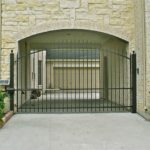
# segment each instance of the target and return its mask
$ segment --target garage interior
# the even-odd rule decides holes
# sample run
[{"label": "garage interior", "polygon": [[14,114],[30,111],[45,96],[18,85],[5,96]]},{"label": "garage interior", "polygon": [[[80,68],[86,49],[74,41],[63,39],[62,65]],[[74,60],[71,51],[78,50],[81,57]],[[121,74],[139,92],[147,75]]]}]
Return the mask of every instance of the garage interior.
[{"label": "garage interior", "polygon": [[16,82],[15,84],[18,90],[16,94],[16,99],[17,111],[23,113],[23,112],[30,113],[70,113],[115,112],[122,112],[131,111],[132,104],[131,101],[131,78],[130,55],[128,51],[128,42],[108,34],[84,30],[61,30],[42,33],[19,41],[19,50],[16,63]]}]

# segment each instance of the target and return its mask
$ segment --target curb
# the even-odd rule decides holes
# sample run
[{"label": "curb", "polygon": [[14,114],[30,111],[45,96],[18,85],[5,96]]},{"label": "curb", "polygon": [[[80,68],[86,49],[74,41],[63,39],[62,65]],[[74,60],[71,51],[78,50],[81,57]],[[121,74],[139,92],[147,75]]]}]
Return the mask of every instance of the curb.
[{"label": "curb", "polygon": [[13,115],[15,113],[13,111],[9,111],[9,113],[8,111],[2,119],[3,123],[3,126],[1,128],[6,124]]}]

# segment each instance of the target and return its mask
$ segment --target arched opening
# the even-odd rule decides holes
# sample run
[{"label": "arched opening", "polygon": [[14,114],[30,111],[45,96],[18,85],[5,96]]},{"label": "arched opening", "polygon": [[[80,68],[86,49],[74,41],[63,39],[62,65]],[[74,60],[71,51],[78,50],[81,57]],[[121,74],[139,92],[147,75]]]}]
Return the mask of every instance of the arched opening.
[{"label": "arched opening", "polygon": [[89,112],[112,111],[129,111],[130,107],[130,91],[129,87],[130,83],[130,75],[128,53],[128,42],[108,34],[93,31],[72,29],[59,30],[42,33],[24,39],[19,42],[19,50],[17,60],[17,88],[22,89],[17,92],[17,109],[21,112]]}]

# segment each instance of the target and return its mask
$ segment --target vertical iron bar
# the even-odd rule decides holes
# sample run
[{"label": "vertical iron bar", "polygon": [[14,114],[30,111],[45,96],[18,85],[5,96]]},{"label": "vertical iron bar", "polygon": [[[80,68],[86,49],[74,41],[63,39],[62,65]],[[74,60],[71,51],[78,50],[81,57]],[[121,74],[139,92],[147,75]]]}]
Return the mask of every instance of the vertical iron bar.
[{"label": "vertical iron bar", "polygon": [[[40,68],[35,69],[37,70],[37,75],[35,70],[35,76],[37,76],[36,80],[37,79],[37,81],[35,80],[37,83],[35,83],[35,86],[37,84],[37,87],[34,88],[39,91],[39,82],[38,84],[39,76],[38,78],[39,74],[38,69]],[[36,59],[38,59],[36,62],[35,60],[35,67],[40,67],[38,65],[40,64],[38,63],[39,61],[39,51],[36,51],[36,55],[38,55]],[[38,101],[38,113],[40,110],[39,104],[40,100],[39,102],[39,97],[37,97]],[[36,111],[36,107],[34,105],[34,113]],[[34,104],[36,104],[36,100],[34,100]],[[37,63],[37,64],[36,65],[36,63]],[[42,101],[42,103],[43,103],[43,102]]]},{"label": "vertical iron bar", "polygon": [[[22,55],[21,53],[20,59],[20,65],[21,63],[20,67],[21,75],[20,73],[21,78],[20,76],[21,83],[20,81],[21,94],[21,112],[24,112],[26,108],[25,106],[23,110],[23,106],[22,98],[23,92],[22,83],[23,69],[22,65],[23,59]],[[20,52],[22,53],[24,52]]]},{"label": "vertical iron bar", "polygon": [[18,111],[18,87],[19,89],[18,84],[19,80],[18,75],[18,69],[19,71],[18,64],[18,52],[17,54],[17,59],[16,64],[17,62],[16,67],[16,82],[17,94],[16,92],[17,96],[17,113]]},{"label": "vertical iron bar", "polygon": [[103,57],[102,55],[103,61],[103,113],[105,111],[104,106],[106,105],[104,104],[106,99],[105,98],[105,91],[104,87],[105,81],[104,68],[105,70],[104,59],[104,52],[105,50],[103,48]]},{"label": "vertical iron bar", "polygon": [[40,76],[41,80],[40,78],[41,81],[42,89],[41,88],[38,92],[41,90],[42,97],[41,95],[42,99],[42,113],[45,109],[45,105],[44,107],[45,99],[44,101],[43,96],[44,92],[43,94],[44,89],[43,91],[44,87],[43,80],[44,76],[43,78],[43,72],[44,70],[43,69],[44,57],[43,58],[44,51],[43,50],[39,52],[43,53],[42,54],[42,58],[41,67],[39,67],[43,70],[41,72],[40,70],[41,74]]},{"label": "vertical iron bar", "polygon": [[59,48],[58,55],[58,90],[59,88],[58,95],[58,108],[60,113],[61,108],[60,110],[61,105],[60,107],[61,102],[60,97],[61,99],[60,93],[61,95],[60,88],[61,85],[60,80],[60,73],[61,69],[60,64],[61,66],[60,59],[60,54],[59,54],[61,51],[60,52],[61,48],[60,42],[56,45],[58,45],[58,50]]},{"label": "vertical iron bar", "polygon": [[90,66],[91,74],[91,113],[93,110],[92,111],[93,106],[92,108],[93,98],[92,100],[93,96],[92,98],[93,91],[92,86],[92,75],[93,71],[92,73],[93,67],[92,69],[93,61],[93,55],[92,57],[93,53],[92,44],[91,42],[91,57],[90,55],[91,59],[91,68]]},{"label": "vertical iron bar", "polygon": [[76,48],[77,45],[75,43],[75,113],[77,110],[76,111],[77,98],[77,93],[76,89],[77,87],[76,83],[77,69],[77,46]]},{"label": "vertical iron bar", "polygon": [[121,73],[120,70],[120,62],[121,64],[120,60],[121,58],[124,59],[123,57],[118,56],[119,66],[119,72],[118,70],[119,74],[119,112],[121,107],[120,98],[121,98],[120,95],[121,95],[120,92],[120,87],[121,89],[120,84],[120,76],[121,78],[120,73]]},{"label": "vertical iron bar", "polygon": [[[108,60],[107,56],[104,56],[104,97],[107,102],[107,108],[108,106]],[[105,107],[105,106],[104,105],[104,107]]]},{"label": "vertical iron bar", "polygon": [[136,54],[133,50],[132,58],[131,56],[132,60],[131,58],[132,62],[131,60],[132,66],[132,113],[136,113],[137,111],[136,104],[137,106],[136,93],[137,95],[136,86],[137,83],[136,82],[137,77],[136,76]]},{"label": "vertical iron bar", "polygon": [[55,53],[55,57],[54,55],[55,58],[53,58],[54,65],[53,66],[53,74],[54,84],[54,88],[53,92],[54,96],[54,113],[56,110],[56,79],[55,70],[56,66],[55,68],[57,61],[57,52],[58,50],[56,46],[56,44],[54,41],[54,47],[56,47],[56,49],[54,53]]},{"label": "vertical iron bar", "polygon": [[109,51],[107,50],[106,63],[106,76],[107,80],[106,81],[106,87],[105,85],[106,90],[107,104],[106,108],[107,106],[107,110],[108,112],[109,103],[108,105],[109,101],[109,82],[108,84],[109,80],[109,76],[108,72],[109,66]]},{"label": "vertical iron bar", "polygon": [[[51,101],[52,97],[51,99],[52,93],[52,88],[51,77],[52,79],[51,71],[51,67],[52,63],[51,56],[49,61],[50,61],[49,65],[50,63],[49,67],[49,71],[50,77],[49,78],[50,82],[49,80],[50,84],[50,92],[49,105],[50,109],[49,107],[51,113],[52,109],[52,99]],[[51,55],[52,48],[49,50],[50,52]],[[52,44],[51,43],[51,45],[52,45]]]},{"label": "vertical iron bar", "polygon": [[114,59],[115,63],[114,61],[115,69],[115,110],[116,112],[117,102],[117,90],[116,92],[117,84],[117,71],[116,66],[117,62],[116,61],[117,57],[116,56],[118,55],[114,54],[114,57],[115,61]]},{"label": "vertical iron bar", "polygon": [[[126,105],[129,106],[130,106],[129,103],[129,99],[128,101],[129,96],[129,87],[130,89],[129,84],[129,73],[128,69],[129,71],[128,67],[128,63],[129,59],[126,59],[126,74],[127,82],[126,86],[128,89],[126,90],[127,94],[126,98],[127,102]],[[126,55],[127,57],[127,53],[126,51]],[[127,107],[127,109],[128,109],[128,108]]]},{"label": "vertical iron bar", "polygon": [[82,55],[83,59],[82,57],[83,62],[82,66],[83,64],[83,87],[82,85],[83,89],[83,113],[85,110],[85,101],[84,94],[85,93],[84,89],[85,91],[84,87],[85,89],[84,82],[84,68],[85,70],[84,65],[85,58],[84,55],[85,55],[84,52],[85,46],[84,48],[85,44],[83,40],[83,48],[82,53],[83,57]]},{"label": "vertical iron bar", "polygon": [[83,40],[82,51],[82,66],[83,64],[82,68],[83,74],[82,73],[83,77],[82,75],[83,80],[82,84],[83,83],[82,89],[83,87],[83,91],[82,95],[83,93],[83,99],[82,97],[83,101],[83,113],[85,108],[84,105],[85,101],[84,96],[84,91],[85,93],[84,88],[84,73],[85,75],[84,70],[84,61],[85,57],[84,50],[84,46],[85,44]]},{"label": "vertical iron bar", "polygon": [[69,57],[68,56],[70,51],[69,48],[70,48],[69,45],[69,41],[66,41],[67,45],[66,44],[67,49],[66,47],[67,52],[66,57],[66,85],[67,83],[66,87],[66,91],[67,105],[67,113],[69,110],[69,98],[68,100],[69,96],[69,92],[68,89],[69,91],[68,86],[68,76],[69,78],[68,74],[69,70],[68,61]]},{"label": "vertical iron bar", "polygon": [[112,107],[113,103],[113,89],[112,91],[113,85],[113,68],[112,70],[113,66],[113,59],[114,61],[113,56],[111,51],[111,63],[110,68],[111,66],[111,72],[110,70],[111,74],[111,112],[113,109]]},{"label": "vertical iron bar", "polygon": [[[29,66],[30,66],[28,70],[29,70],[29,74],[28,72],[29,78],[29,84],[28,82],[29,86],[26,88],[30,89],[31,87],[32,82],[31,84],[32,79],[32,75],[31,77],[32,72],[31,67],[32,69],[31,63],[32,59],[31,61],[31,54],[29,50],[29,59],[28,57],[29,61]],[[29,96],[30,104],[30,113],[31,111],[31,106],[32,108],[31,100],[31,96],[29,93],[30,98]],[[26,91],[29,92],[30,93],[30,91]]]},{"label": "vertical iron bar", "polygon": [[[130,106],[132,106],[132,54],[130,52],[130,61],[129,59],[130,63],[130,71],[129,69],[130,77]],[[130,111],[132,111],[132,108],[130,108]]]},{"label": "vertical iron bar", "polygon": [[[81,92],[80,94],[81,91],[80,86],[80,71],[81,67],[80,69],[80,62],[81,64],[80,60],[81,58],[80,57],[81,53],[80,55],[80,48],[82,47],[79,47],[79,54],[78,54],[79,56],[78,60],[79,59],[78,63],[79,63],[78,69],[79,67],[79,88],[78,86],[79,90],[79,113],[80,111],[81,107],[80,109],[81,105],[81,101],[80,96]],[[79,45],[81,45],[81,42],[79,42]]]},{"label": "vertical iron bar", "polygon": [[[88,49],[87,49],[87,113],[89,111],[89,98],[88,95],[89,95],[89,69],[88,68],[89,67],[89,58],[88,57],[89,57],[88,55],[90,55],[88,54],[89,51],[88,51]],[[87,48],[87,47],[86,47]]]},{"label": "vertical iron bar", "polygon": [[95,113],[96,111],[96,104],[97,100],[96,96],[97,92],[96,87],[97,83],[96,85],[96,76],[97,78],[96,73],[96,67],[97,69],[96,64],[97,52],[96,54],[97,50],[98,49],[94,49],[95,51],[95,56],[94,54],[95,60],[95,82],[94,80],[95,84],[95,91],[94,89],[95,93]]},{"label": "vertical iron bar", "polygon": [[14,56],[13,49],[10,54],[10,83],[9,88],[12,89],[9,93],[10,95],[10,110],[13,111],[14,111],[14,89],[13,91],[14,87]]},{"label": "vertical iron bar", "polygon": [[100,106],[101,100],[101,91],[100,93],[101,85],[101,50],[99,48],[99,111],[101,111],[101,104]]},{"label": "vertical iron bar", "polygon": [[73,72],[72,74],[73,70],[73,63],[74,59],[72,58],[73,56],[73,44],[71,40],[71,45],[70,46],[71,50],[70,59],[71,63],[69,64],[71,65],[70,68],[71,75],[70,76],[71,80],[70,78],[71,85],[70,86],[71,91],[70,89],[71,95],[70,99],[71,103],[70,101],[71,105],[70,103],[71,107],[71,112],[73,112],[72,104],[73,100],[72,96],[73,90],[72,92],[73,88],[73,84],[72,77]]},{"label": "vertical iron bar", "polygon": [[[64,87],[65,75],[65,59],[64,61],[65,53],[63,48],[62,50],[63,56],[62,60],[63,58],[63,113],[65,111],[64,106],[65,108],[64,103],[65,105],[64,101],[65,99],[64,95],[65,95],[64,91]],[[62,45],[63,47],[63,42]],[[64,41],[64,43],[65,43],[65,42]]]},{"label": "vertical iron bar", "polygon": [[[27,46],[27,42],[25,42],[25,50],[24,63],[24,72],[25,70],[24,75],[24,86],[25,92],[24,95],[25,93],[24,99],[25,97],[25,103],[29,103],[27,101],[27,53],[28,53],[27,49],[28,51]],[[26,111],[27,113],[27,109],[26,107]]]},{"label": "vertical iron bar", "polygon": [[[124,67],[125,63],[124,58],[121,59],[123,59],[122,64],[123,62],[123,68],[122,66],[123,70],[123,112],[125,108],[124,103],[124,87],[125,89],[124,85],[125,79],[124,75],[125,71],[124,73],[125,69]],[[122,55],[124,55],[123,50],[122,51]]]},{"label": "vertical iron bar", "polygon": [[46,97],[46,112],[48,112],[48,99],[47,94],[48,90],[47,92],[48,86],[47,82],[48,84],[47,76],[50,74],[47,74],[48,69],[47,71],[48,67],[48,63],[47,56],[47,49],[46,51],[46,57],[45,55],[46,59],[45,57],[46,60],[45,61],[46,65],[45,63],[46,67],[45,65],[46,69],[46,72],[45,70],[46,76],[46,81],[45,79],[46,84],[45,82],[46,86],[46,90],[45,91]]},{"label": "vertical iron bar", "polygon": [[[34,89],[35,85],[35,51],[33,51],[34,53],[30,55],[32,56],[33,54],[33,59],[31,59],[32,63],[32,76],[31,74],[32,80],[32,87],[30,93],[31,91],[31,97],[29,98],[32,98],[32,90]],[[36,103],[34,99],[34,101],[34,106]],[[34,113],[35,111],[35,105],[34,107]],[[31,56],[31,58],[32,58],[32,57]],[[21,72],[22,72],[22,71],[21,70]],[[22,75],[21,74],[21,76],[22,76]]]}]

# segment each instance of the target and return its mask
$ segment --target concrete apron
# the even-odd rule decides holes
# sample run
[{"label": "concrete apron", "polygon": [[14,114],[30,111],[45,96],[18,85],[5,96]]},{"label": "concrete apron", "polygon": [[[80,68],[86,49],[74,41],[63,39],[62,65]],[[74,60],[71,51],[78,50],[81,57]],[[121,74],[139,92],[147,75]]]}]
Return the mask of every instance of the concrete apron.
[{"label": "concrete apron", "polygon": [[0,140],[1,144],[0,146],[0,150],[54,150],[150,150],[150,122],[146,121],[137,114],[125,113],[100,113],[98,114],[20,114],[14,115],[10,121],[0,130]]}]

